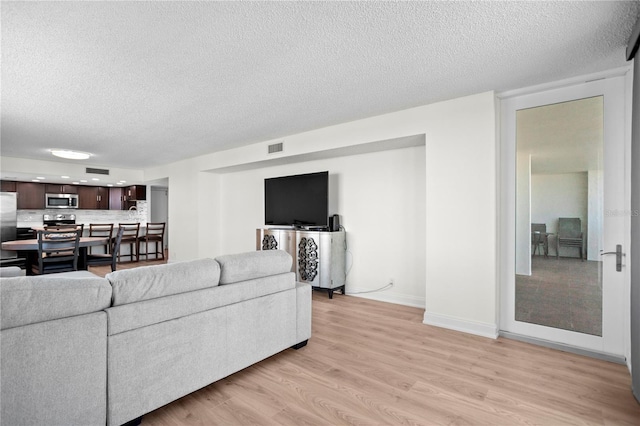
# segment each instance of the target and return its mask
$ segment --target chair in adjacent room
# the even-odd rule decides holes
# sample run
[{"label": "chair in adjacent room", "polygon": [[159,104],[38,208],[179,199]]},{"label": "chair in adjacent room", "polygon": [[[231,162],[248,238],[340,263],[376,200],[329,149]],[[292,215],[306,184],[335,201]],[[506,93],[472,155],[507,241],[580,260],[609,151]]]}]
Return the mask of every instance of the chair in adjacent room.
[{"label": "chair in adjacent room", "polygon": [[147,223],[145,236],[140,237],[140,243],[145,243],[145,251],[144,255],[148,261],[149,249],[149,243],[154,244],[154,252],[151,252],[155,255],[155,259],[165,259],[164,252],[164,236],[166,224],[167,223],[163,222],[159,223]]},{"label": "chair in adjacent room", "polygon": [[119,228],[113,244],[109,249],[107,253],[87,254],[87,258],[86,260],[87,266],[93,266],[110,265],[112,272],[116,271],[117,258],[125,229],[123,228]]},{"label": "chair in adjacent room", "polygon": [[119,263],[121,260],[121,256],[129,256],[131,261],[139,262],[139,237],[140,223],[120,223],[118,227],[124,229],[123,236],[121,241],[121,245],[129,245],[129,254],[122,255],[119,250],[117,256]]},{"label": "chair in adjacent room", "polygon": [[556,258],[559,258],[559,251],[560,247],[571,247],[578,248],[580,259],[584,260],[583,254],[584,246],[583,236],[580,218],[559,218],[558,223],[556,243]]},{"label": "chair in adjacent room", "polygon": [[37,232],[38,246],[38,262],[32,266],[32,274],[39,275],[53,273],[74,271],[78,271],[78,259],[80,235],[79,230],[68,230],[40,230]]},{"label": "chair in adjacent room", "polygon": [[[548,255],[548,235],[546,231],[546,224],[538,223],[531,223],[531,232],[532,254],[533,257],[537,251],[539,255],[543,253],[546,258]],[[543,250],[543,252],[540,251]]]},{"label": "chair in adjacent room", "polygon": [[108,254],[111,253],[111,248],[113,236],[113,229],[114,225],[112,223],[106,224],[97,224],[89,223],[89,237],[103,237],[107,238],[107,243],[103,246],[90,246],[88,249],[88,254],[93,254],[93,249],[97,247],[103,247],[104,254]]}]

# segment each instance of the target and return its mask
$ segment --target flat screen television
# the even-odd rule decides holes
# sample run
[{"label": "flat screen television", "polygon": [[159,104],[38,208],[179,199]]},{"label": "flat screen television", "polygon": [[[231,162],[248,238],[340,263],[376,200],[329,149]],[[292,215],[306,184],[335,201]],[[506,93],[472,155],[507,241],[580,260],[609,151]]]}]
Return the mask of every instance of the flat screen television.
[{"label": "flat screen television", "polygon": [[265,210],[265,225],[289,226],[298,227],[326,227],[328,223],[328,171],[298,175],[270,178],[265,179],[264,184]]}]

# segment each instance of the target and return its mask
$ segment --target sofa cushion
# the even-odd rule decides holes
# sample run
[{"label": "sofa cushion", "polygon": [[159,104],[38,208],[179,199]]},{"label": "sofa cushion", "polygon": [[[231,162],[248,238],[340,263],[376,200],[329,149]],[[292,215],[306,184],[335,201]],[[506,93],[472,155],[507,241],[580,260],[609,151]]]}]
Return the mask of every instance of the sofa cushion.
[{"label": "sofa cushion", "polygon": [[142,267],[108,273],[105,277],[113,288],[112,306],[120,305],[176,294],[217,286],[219,282],[220,272],[220,265],[214,259],[199,259],[197,260]]},{"label": "sofa cushion", "polygon": [[11,277],[24,276],[26,272],[17,266],[8,266],[6,267],[0,267],[0,277]]},{"label": "sofa cushion", "polygon": [[263,251],[257,251],[221,256],[216,258],[221,267],[220,280],[221,285],[259,278],[267,276],[290,272],[292,265],[292,257],[287,252],[280,250],[267,250]]},{"label": "sofa cushion", "polygon": [[112,290],[107,280],[84,271],[78,273],[56,274],[37,276],[29,276],[6,278],[0,279],[0,307],[1,329],[7,329],[24,325],[79,315],[99,311],[110,306]]},{"label": "sofa cushion", "polygon": [[244,281],[230,285],[213,287],[185,293],[142,301],[138,303],[116,306],[106,309],[108,317],[108,329],[109,335],[113,335],[192,315],[225,306],[296,288],[295,274],[289,271],[288,273]]}]

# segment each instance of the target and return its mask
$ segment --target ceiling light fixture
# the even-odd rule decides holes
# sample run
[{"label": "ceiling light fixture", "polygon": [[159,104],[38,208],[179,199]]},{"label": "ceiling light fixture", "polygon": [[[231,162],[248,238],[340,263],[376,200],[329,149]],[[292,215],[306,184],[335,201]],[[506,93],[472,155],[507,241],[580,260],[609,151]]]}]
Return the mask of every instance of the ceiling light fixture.
[{"label": "ceiling light fixture", "polygon": [[64,179],[69,179],[70,177],[71,176],[62,175],[61,178]]},{"label": "ceiling light fixture", "polygon": [[63,158],[68,159],[79,160],[83,160],[87,159],[92,156],[92,154],[84,152],[68,150],[58,149],[51,149],[50,151],[52,155]]}]

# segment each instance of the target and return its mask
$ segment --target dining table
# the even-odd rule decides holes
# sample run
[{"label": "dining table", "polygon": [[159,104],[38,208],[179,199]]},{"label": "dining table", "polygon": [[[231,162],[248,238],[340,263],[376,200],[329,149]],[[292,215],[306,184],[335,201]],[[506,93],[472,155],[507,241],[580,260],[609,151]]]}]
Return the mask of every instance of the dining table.
[{"label": "dining table", "polygon": [[[38,239],[28,239],[26,240],[15,240],[2,242],[1,246],[2,250],[16,251],[19,258],[24,258],[26,261],[26,275],[32,275],[32,266],[37,259],[38,245]],[[108,244],[108,237],[83,237],[79,239],[78,270],[87,270],[87,247],[104,245]]]}]

